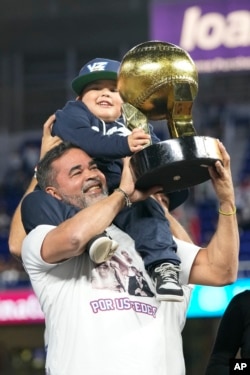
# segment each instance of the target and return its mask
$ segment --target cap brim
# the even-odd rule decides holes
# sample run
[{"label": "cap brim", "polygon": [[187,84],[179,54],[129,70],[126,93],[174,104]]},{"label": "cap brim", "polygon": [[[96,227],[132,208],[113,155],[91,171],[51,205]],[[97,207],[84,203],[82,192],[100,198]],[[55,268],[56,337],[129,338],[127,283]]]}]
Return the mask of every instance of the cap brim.
[{"label": "cap brim", "polygon": [[173,210],[182,204],[186,201],[189,195],[189,189],[184,189],[186,190],[182,190],[174,192],[173,192],[166,194],[168,196],[169,200],[169,211],[171,211]]},{"label": "cap brim", "polygon": [[99,80],[117,80],[117,74],[116,72],[102,71],[96,71],[98,72],[93,72],[87,75],[76,77],[72,82],[72,89],[79,95],[81,94],[85,86],[92,82]]}]

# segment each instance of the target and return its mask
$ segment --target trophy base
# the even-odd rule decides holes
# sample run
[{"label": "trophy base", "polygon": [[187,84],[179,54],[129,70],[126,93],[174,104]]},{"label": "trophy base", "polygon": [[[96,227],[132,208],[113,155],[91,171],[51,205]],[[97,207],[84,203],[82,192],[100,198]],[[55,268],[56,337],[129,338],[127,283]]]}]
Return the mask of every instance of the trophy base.
[{"label": "trophy base", "polygon": [[210,179],[208,167],[214,165],[215,162],[222,159],[218,146],[216,138],[201,136],[186,136],[160,142],[147,147],[141,151],[138,152],[131,157],[131,165],[136,187],[141,190],[145,190],[151,187],[158,185],[163,187],[165,193],[179,191],[197,185]]}]

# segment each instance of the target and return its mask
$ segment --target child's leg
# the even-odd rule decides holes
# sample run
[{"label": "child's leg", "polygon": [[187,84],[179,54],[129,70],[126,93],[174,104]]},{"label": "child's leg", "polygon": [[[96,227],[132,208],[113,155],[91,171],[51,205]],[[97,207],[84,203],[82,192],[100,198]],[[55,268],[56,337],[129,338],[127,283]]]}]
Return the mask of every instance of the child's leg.
[{"label": "child's leg", "polygon": [[134,239],[136,249],[141,255],[144,261],[145,267],[154,281],[156,287],[157,297],[160,300],[166,300],[179,301],[183,299],[183,292],[179,282],[180,260],[176,253],[177,246],[171,234],[168,221],[165,216],[164,212],[158,202],[151,198],[146,199],[148,200],[134,203],[130,208],[126,208],[119,213],[113,222],[128,234]]}]

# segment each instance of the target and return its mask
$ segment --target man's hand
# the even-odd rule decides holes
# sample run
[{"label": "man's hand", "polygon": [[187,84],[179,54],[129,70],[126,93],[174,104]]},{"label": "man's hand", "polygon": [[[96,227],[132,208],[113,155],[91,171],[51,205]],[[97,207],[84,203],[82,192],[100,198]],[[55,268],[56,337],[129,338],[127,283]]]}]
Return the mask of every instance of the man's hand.
[{"label": "man's hand", "polygon": [[120,187],[124,192],[126,192],[129,197],[129,198],[132,203],[138,201],[143,200],[147,198],[151,195],[156,193],[162,190],[162,187],[158,186],[153,187],[145,191],[141,191],[137,189],[135,189],[135,185],[130,165],[130,157],[127,157],[123,159],[124,164],[123,165],[123,170],[121,178]]},{"label": "man's hand", "polygon": [[51,130],[54,122],[56,118],[56,117],[54,114],[50,116],[44,124],[43,127],[43,134],[41,143],[40,158],[41,159],[48,151],[56,146],[62,142],[61,138],[54,136],[51,135]]},{"label": "man's hand", "polygon": [[230,211],[230,206],[233,210],[235,203],[234,190],[231,172],[230,165],[230,157],[225,148],[223,144],[218,140],[218,144],[222,157],[222,163],[218,160],[213,167],[209,167],[209,171],[214,189],[220,204],[220,205],[228,206],[228,211]]}]

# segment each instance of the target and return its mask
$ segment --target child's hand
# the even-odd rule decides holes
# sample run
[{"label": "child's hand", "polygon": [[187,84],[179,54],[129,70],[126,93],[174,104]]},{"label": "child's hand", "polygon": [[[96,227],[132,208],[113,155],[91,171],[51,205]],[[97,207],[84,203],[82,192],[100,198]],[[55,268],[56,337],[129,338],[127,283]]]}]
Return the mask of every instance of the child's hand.
[{"label": "child's hand", "polygon": [[145,133],[144,130],[143,130],[139,128],[135,128],[137,129],[133,129],[132,133],[128,136],[128,144],[131,152],[137,152],[141,150],[150,144],[151,138],[151,136],[150,135]]}]

